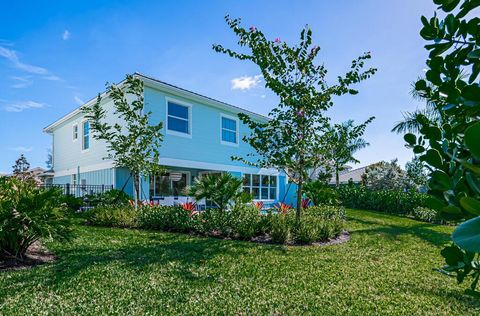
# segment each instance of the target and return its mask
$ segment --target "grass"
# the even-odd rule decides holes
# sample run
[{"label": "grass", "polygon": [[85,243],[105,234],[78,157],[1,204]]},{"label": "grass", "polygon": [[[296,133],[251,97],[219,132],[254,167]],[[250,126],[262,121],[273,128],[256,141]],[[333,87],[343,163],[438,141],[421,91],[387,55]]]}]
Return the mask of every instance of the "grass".
[{"label": "grass", "polygon": [[412,220],[368,211],[348,210],[351,239],[348,243],[324,247],[288,247],[206,238],[170,233],[77,226],[74,242],[67,244],[52,243],[48,245],[60,258],[57,262],[25,270],[0,273],[0,315],[44,314],[284,314],[362,315],[366,314],[471,315],[480,313],[480,303],[463,294],[464,286],[431,270],[443,264],[439,251],[444,243],[448,242],[452,227],[433,225]]}]

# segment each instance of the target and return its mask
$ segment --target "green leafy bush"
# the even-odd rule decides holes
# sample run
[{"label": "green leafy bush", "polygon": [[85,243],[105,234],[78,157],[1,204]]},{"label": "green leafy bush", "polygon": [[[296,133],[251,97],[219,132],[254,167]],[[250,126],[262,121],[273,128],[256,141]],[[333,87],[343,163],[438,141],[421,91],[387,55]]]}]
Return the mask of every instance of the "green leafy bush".
[{"label": "green leafy bush", "polygon": [[229,218],[231,225],[232,232],[235,238],[246,240],[249,240],[253,237],[259,235],[266,230],[262,225],[265,225],[265,221],[261,221],[261,216],[258,209],[252,205],[246,204],[236,204],[232,209],[229,215]]},{"label": "green leafy bush", "polygon": [[107,206],[100,206],[92,209],[86,212],[86,215],[90,224],[99,226],[112,227],[127,228],[131,228],[138,227],[139,211],[137,211],[131,206],[124,206],[120,207],[116,205],[109,205]]},{"label": "green leafy bush", "polygon": [[285,214],[273,214],[269,215],[270,221],[270,229],[269,234],[273,242],[283,244],[290,242],[292,239],[292,230],[295,220],[294,215],[290,213]]},{"label": "green leafy bush", "polygon": [[314,205],[339,205],[340,201],[339,202],[339,197],[337,192],[334,188],[330,187],[320,180],[317,180],[306,183],[304,187],[304,191],[309,200],[313,202]]},{"label": "green leafy bush", "polygon": [[249,240],[257,236],[269,236],[273,242],[282,244],[295,242],[304,244],[335,237],[343,231],[344,227],[345,217],[343,208],[332,206],[318,206],[307,208],[300,222],[297,222],[293,209],[275,210],[269,210],[266,215],[262,215],[256,207],[250,204],[243,204],[239,203],[232,206],[230,210],[224,211],[214,208],[199,212],[177,206],[142,206],[137,211],[131,206],[121,206],[113,205],[94,208],[86,213],[90,222],[95,225],[114,227],[135,227],[165,231],[192,232],[209,236],[226,237],[244,240]]},{"label": "green leafy bush", "polygon": [[139,226],[146,229],[151,229],[167,231],[188,232],[195,229],[196,225],[195,225],[198,221],[197,216],[179,206],[144,206],[139,209]]},{"label": "green leafy bush", "polygon": [[438,211],[431,209],[427,207],[417,207],[413,209],[412,215],[413,215],[415,219],[427,222],[440,222],[441,218]]},{"label": "green leafy bush", "polygon": [[301,220],[296,226],[293,232],[295,241],[298,243],[304,243],[308,244],[317,241],[323,241],[337,236],[344,230],[345,222],[345,213],[343,208],[331,206],[315,206],[306,209]]},{"label": "green leafy bush", "polygon": [[60,199],[62,204],[71,212],[76,212],[80,210],[80,209],[83,205],[83,199],[80,197],[76,197],[73,195],[62,195]]},{"label": "green leafy bush", "polygon": [[378,191],[369,190],[362,186],[357,186],[350,185],[346,186],[342,186],[338,189],[339,197],[343,206],[350,208],[373,210],[378,211],[395,214],[408,214],[412,212],[414,208],[421,206],[425,206],[428,196],[429,195],[412,190],[406,192],[395,190],[376,190]]},{"label": "green leafy bush", "polygon": [[56,189],[39,189],[33,181],[22,181],[12,177],[0,177],[0,257],[6,257],[23,258],[29,246],[35,242],[42,238],[66,240],[69,236],[70,230],[69,220],[66,216],[66,208],[61,206],[61,200],[62,196],[60,191]]},{"label": "green leafy bush", "polygon": [[123,191],[113,189],[104,192],[90,195],[86,196],[86,199],[90,205],[95,207],[99,206],[118,205],[128,205],[128,201],[130,200],[130,196]]}]

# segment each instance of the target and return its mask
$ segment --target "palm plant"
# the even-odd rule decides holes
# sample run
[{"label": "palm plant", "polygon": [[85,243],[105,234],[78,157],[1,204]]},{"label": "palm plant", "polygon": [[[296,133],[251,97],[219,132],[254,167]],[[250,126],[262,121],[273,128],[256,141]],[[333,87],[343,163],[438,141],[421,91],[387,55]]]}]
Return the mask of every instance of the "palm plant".
[{"label": "palm plant", "polygon": [[375,118],[371,117],[361,125],[355,126],[353,120],[349,120],[340,124],[336,124],[330,127],[328,134],[328,142],[331,147],[331,159],[335,175],[336,182],[336,186],[339,186],[339,175],[341,171],[345,170],[348,163],[356,163],[360,162],[352,156],[359,150],[369,146],[369,143],[361,137],[363,134],[367,125]]},{"label": "palm plant", "polygon": [[427,102],[425,108],[417,109],[415,111],[409,112],[407,111],[402,113],[403,117],[403,120],[396,122],[394,126],[391,131],[398,134],[402,134],[411,133],[418,134],[422,125],[421,125],[420,121],[426,119],[430,122],[435,122],[440,124],[444,121],[444,117],[441,112],[438,108],[435,103],[430,100],[424,95],[420,93],[415,89],[414,85],[412,85],[411,94],[414,99]]},{"label": "palm plant", "polygon": [[[232,202],[237,200],[246,201],[246,193],[241,192],[242,184],[242,180],[235,177],[227,173],[222,174],[208,174],[197,178],[192,186],[188,190],[188,194],[194,197],[197,201],[203,199],[207,199],[213,202],[217,206],[220,211],[225,211]],[[251,201],[251,196],[247,199]]]}]

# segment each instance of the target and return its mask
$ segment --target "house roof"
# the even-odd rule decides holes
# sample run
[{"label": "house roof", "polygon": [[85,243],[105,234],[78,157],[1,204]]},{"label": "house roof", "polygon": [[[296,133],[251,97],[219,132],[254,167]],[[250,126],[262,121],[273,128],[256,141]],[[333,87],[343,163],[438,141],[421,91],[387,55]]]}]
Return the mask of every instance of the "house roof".
[{"label": "house roof", "polygon": [[[360,183],[362,179],[362,175],[364,174],[366,169],[369,166],[366,166],[362,167],[345,172],[339,175],[339,181],[341,184],[344,183],[348,183],[350,179],[355,183]],[[336,181],[336,180],[334,175],[330,181],[333,185]]]},{"label": "house roof", "polygon": [[[163,81],[154,78],[137,72],[133,75],[143,79],[145,85],[175,94],[179,94],[187,98],[200,101],[212,106],[222,108],[226,108],[232,111],[244,113],[264,120],[268,120],[268,117],[242,108],[222,101],[217,100],[207,96],[185,89]],[[63,122],[80,113],[82,108],[93,105],[96,102],[97,98],[96,96],[74,110],[44,128],[43,131],[49,133],[57,126]],[[101,97],[106,96],[106,91],[101,93]],[[124,78],[118,85],[124,84],[125,80]]]}]

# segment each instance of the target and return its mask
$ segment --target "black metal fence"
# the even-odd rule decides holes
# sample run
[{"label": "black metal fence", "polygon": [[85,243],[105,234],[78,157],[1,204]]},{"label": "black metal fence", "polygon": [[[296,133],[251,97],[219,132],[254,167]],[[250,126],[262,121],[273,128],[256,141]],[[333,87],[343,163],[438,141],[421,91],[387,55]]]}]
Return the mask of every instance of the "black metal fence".
[{"label": "black metal fence", "polygon": [[65,184],[43,184],[39,186],[42,188],[57,188],[62,190],[63,194],[67,195],[71,195],[77,197],[83,197],[87,195],[102,193],[113,189],[113,185],[96,185],[76,184],[72,184],[69,183]]}]

